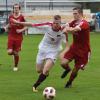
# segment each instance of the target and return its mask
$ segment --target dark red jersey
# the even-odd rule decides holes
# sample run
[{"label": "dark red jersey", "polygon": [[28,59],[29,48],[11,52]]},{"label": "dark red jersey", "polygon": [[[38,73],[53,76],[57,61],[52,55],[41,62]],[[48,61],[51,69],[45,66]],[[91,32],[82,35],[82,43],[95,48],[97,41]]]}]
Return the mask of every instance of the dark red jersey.
[{"label": "dark red jersey", "polygon": [[13,19],[17,20],[21,22],[25,22],[24,16],[21,14],[16,18],[16,16],[15,18],[13,14],[9,16],[9,22],[10,26],[8,34],[8,38],[18,40],[22,40],[23,38],[23,37],[22,33],[17,33],[16,31],[17,29],[21,29],[25,26],[21,25],[16,25],[11,22],[11,19]]},{"label": "dark red jersey", "polygon": [[71,46],[71,48],[73,48],[76,52],[80,54],[80,53],[89,52],[90,50],[90,28],[88,22],[86,20],[82,20],[78,22],[76,20],[72,21],[70,24],[69,22],[70,27],[77,27],[75,26],[80,27],[80,31],[74,32],[73,33],[73,42]]}]

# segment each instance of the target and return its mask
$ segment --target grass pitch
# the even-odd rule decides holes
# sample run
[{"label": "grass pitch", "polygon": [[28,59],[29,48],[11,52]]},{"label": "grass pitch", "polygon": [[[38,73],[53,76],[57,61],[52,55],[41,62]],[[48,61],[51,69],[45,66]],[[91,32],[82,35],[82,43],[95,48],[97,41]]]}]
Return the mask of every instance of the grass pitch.
[{"label": "grass pitch", "polygon": [[[53,100],[99,100],[100,96],[100,52],[100,34],[98,33],[91,33],[91,39],[92,55],[89,63],[84,71],[81,71],[76,79],[73,84],[73,87],[69,89],[65,89],[64,86],[69,77],[69,74],[65,79],[61,80],[60,76],[63,70],[60,66],[59,64],[59,60],[58,59],[54,67],[50,72],[50,74],[46,81],[45,81],[40,85],[38,89],[40,91],[37,93],[33,93],[32,90],[32,86],[36,79],[37,79],[38,75],[35,70],[35,63],[38,47],[38,45],[43,36],[41,35],[32,35],[24,36],[23,46],[20,55],[19,71],[17,72],[13,72],[12,70],[13,64],[12,57],[8,56],[6,50],[7,52],[7,35],[0,35],[0,100],[44,100],[42,93],[43,89],[48,86],[53,86],[56,90],[56,98]],[[72,40],[72,36],[70,34],[69,39],[70,40]],[[71,67],[73,68],[73,63],[71,63]]]}]

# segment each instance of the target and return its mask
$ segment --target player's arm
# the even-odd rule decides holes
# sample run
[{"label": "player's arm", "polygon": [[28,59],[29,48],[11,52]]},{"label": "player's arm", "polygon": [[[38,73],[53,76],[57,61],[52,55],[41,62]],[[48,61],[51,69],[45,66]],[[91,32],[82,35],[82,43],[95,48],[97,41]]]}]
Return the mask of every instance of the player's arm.
[{"label": "player's arm", "polygon": [[81,30],[80,26],[75,26],[77,27],[65,27],[64,32],[70,32],[75,33],[73,32],[81,31]]},{"label": "player's arm", "polygon": [[14,19],[11,19],[11,22],[18,25],[29,26],[27,27],[32,27],[32,24],[34,23],[28,22],[21,22]]},{"label": "player's arm", "polygon": [[74,32],[81,31],[81,28],[78,26],[74,27],[75,28],[72,27],[70,27],[66,30],[69,32]]},{"label": "player's arm", "polygon": [[19,33],[25,32],[28,28],[29,27],[25,27],[21,29],[17,29],[16,32]]},{"label": "player's arm", "polygon": [[77,34],[77,30],[78,31],[84,30],[89,28],[89,26],[88,22],[84,21],[86,22],[81,22],[80,24],[75,27],[65,27],[64,31],[67,32],[65,31],[70,32],[73,34]]},{"label": "player's arm", "polygon": [[20,22],[14,19],[11,19],[14,24],[17,24],[30,27],[37,27],[47,25],[52,24],[48,22],[43,23],[35,24],[34,24],[30,22]]}]

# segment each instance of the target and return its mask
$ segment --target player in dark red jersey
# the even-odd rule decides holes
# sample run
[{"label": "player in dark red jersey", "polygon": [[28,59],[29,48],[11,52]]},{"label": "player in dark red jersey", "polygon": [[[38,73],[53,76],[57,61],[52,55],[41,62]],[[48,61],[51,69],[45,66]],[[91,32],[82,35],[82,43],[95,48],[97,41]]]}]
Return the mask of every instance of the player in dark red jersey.
[{"label": "player in dark red jersey", "polygon": [[69,26],[66,26],[65,30],[64,28],[64,32],[71,32],[73,35],[73,42],[70,47],[68,51],[64,54],[64,56],[61,60],[61,66],[65,69],[67,69],[63,72],[62,76],[64,76],[63,78],[71,71],[67,71],[71,68],[67,67],[66,68],[66,64],[67,64],[73,60],[74,60],[75,65],[74,66],[73,70],[72,71],[69,79],[65,86],[65,88],[69,87],[71,86],[73,81],[76,77],[78,73],[78,72],[81,68],[83,70],[88,61],[90,54],[90,30],[88,22],[84,19],[83,18],[83,13],[82,9],[78,8],[74,8],[73,11],[73,15],[74,19],[70,24],[69,22]]},{"label": "player in dark red jersey", "polygon": [[18,70],[19,54],[20,49],[21,51],[21,46],[23,38],[23,31],[25,31],[26,27],[25,27],[22,25],[16,25],[11,22],[11,20],[12,18],[21,22],[24,22],[25,21],[24,17],[20,12],[20,10],[21,8],[19,4],[14,4],[13,8],[13,12],[9,17],[9,23],[8,38],[8,52],[7,50],[8,54],[9,55],[13,55],[14,57],[14,66],[13,70],[16,71]]}]

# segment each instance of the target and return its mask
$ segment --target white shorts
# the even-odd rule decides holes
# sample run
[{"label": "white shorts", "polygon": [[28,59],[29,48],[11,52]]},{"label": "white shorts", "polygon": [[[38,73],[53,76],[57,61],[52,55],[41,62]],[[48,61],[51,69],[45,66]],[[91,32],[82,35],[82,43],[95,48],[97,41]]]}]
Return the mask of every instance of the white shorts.
[{"label": "white shorts", "polygon": [[37,56],[36,63],[38,64],[42,64],[44,61],[45,60],[49,58],[53,61],[54,64],[56,60],[59,53],[59,52],[52,50],[51,51],[45,50],[39,50]]}]

